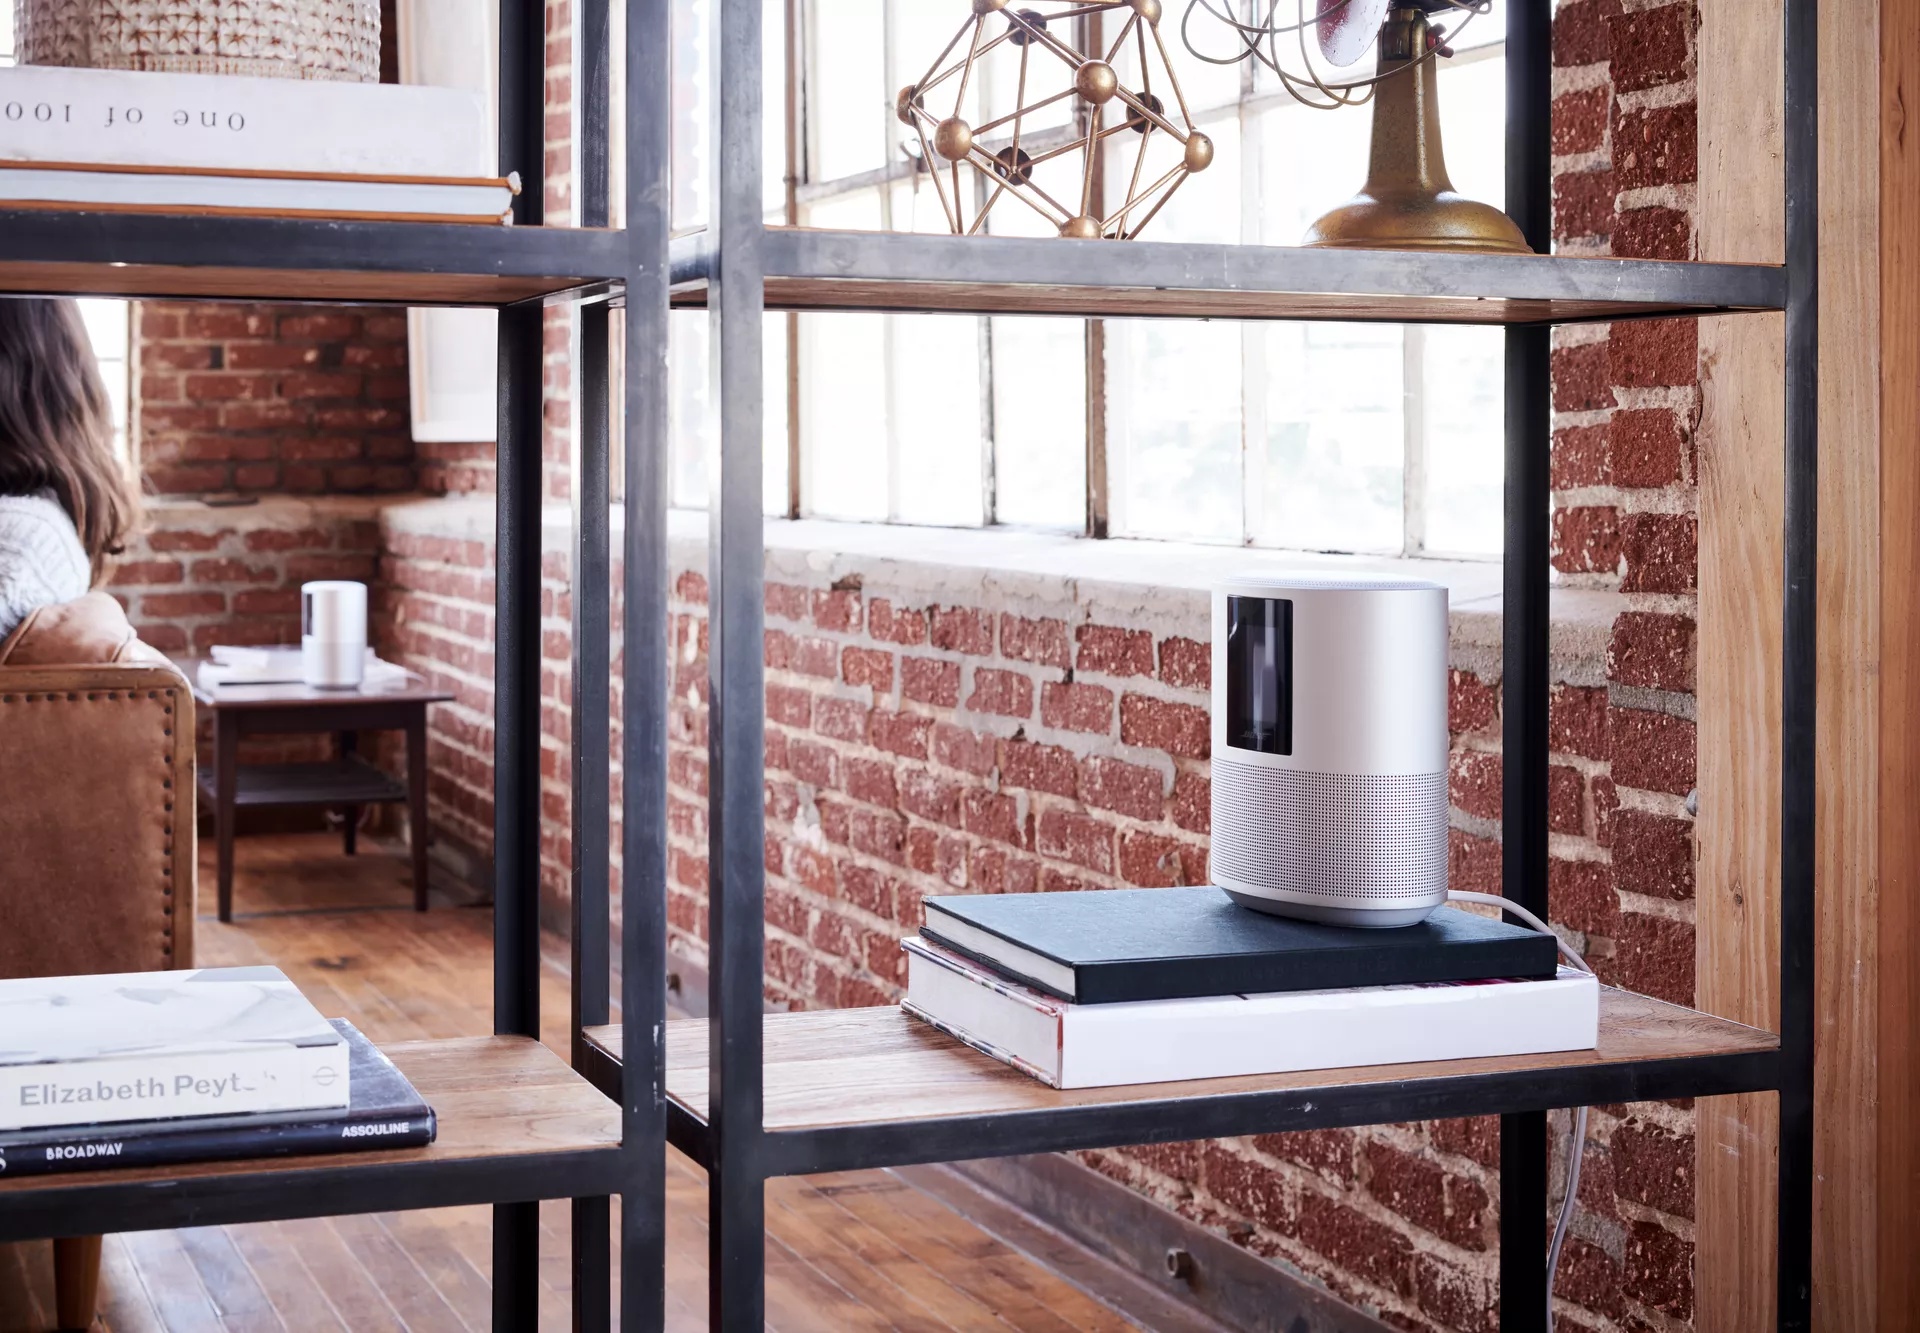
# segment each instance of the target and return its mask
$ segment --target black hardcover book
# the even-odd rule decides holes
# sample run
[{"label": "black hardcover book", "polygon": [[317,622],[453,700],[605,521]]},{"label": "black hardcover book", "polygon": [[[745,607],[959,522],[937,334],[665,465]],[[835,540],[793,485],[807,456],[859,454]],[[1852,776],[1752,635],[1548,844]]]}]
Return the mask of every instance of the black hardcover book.
[{"label": "black hardcover book", "polygon": [[282,1157],[422,1146],[433,1141],[436,1131],[435,1114],[392,1062],[347,1020],[330,1020],[349,1044],[351,1106],[341,1110],[202,1117],[22,1130],[0,1134],[0,1178],[115,1168],[151,1167],[204,1161]]},{"label": "black hardcover book", "polygon": [[1057,997],[1083,1004],[1511,978],[1551,978],[1557,970],[1557,946],[1553,936],[1443,906],[1418,925],[1366,930],[1272,917],[1237,905],[1216,887],[1177,887],[929,898],[922,934],[1011,978]]}]

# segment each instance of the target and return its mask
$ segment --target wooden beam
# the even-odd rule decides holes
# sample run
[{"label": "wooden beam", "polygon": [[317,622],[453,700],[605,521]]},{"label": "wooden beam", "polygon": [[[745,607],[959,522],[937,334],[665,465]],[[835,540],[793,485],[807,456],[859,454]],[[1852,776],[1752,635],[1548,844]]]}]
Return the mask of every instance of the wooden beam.
[{"label": "wooden beam", "polygon": [[[1700,330],[1702,416],[1695,440],[1700,513],[1697,673],[1696,1004],[1709,1012],[1777,1031],[1781,602],[1784,418],[1782,317],[1703,320]],[[1701,0],[1697,55],[1699,166],[1696,218],[1697,254],[1705,259],[1778,263],[1784,259],[1781,8],[1745,0]],[[1698,1333],[1746,1333],[1772,1326],[1773,1238],[1777,1102],[1771,1094],[1698,1101],[1695,1304]]]},{"label": "wooden beam", "polygon": [[[1825,1328],[1903,1328],[1914,1304],[1889,1297],[1889,1285],[1912,1281],[1906,1255],[1892,1262],[1910,1206],[1882,1169],[1888,1136],[1907,1125],[1882,1102],[1882,1075],[1910,1028],[1887,1008],[1882,982],[1911,956],[1912,923],[1882,915],[1884,875],[1913,862],[1915,818],[1911,719],[1882,708],[1882,652],[1919,620],[1910,575],[1882,551],[1897,527],[1912,528],[1916,485],[1881,471],[1897,452],[1882,434],[1883,410],[1882,285],[1895,279],[1882,265],[1882,87],[1882,32],[1913,25],[1912,0],[1829,0],[1820,9],[1820,591],[1815,1326]],[[1777,320],[1716,320],[1702,326],[1703,418],[1700,436],[1700,860],[1697,950],[1699,1004],[1710,1011],[1758,1024],[1777,1017],[1779,621],[1782,334]],[[1699,60],[1701,258],[1779,259],[1780,8],[1736,0],[1703,0]],[[1696,1300],[1702,1332],[1771,1327],[1773,1164],[1778,1125],[1770,1096],[1700,1104]]]},{"label": "wooden beam", "polygon": [[1920,1266],[1913,1262],[1911,1238],[1920,1215],[1920,1150],[1914,1139],[1915,1116],[1920,1113],[1920,1062],[1914,1058],[1920,1011],[1915,943],[1920,937],[1920,817],[1920,616],[1915,607],[1920,595],[1920,0],[1884,0],[1880,26],[1879,234],[1881,630],[1879,810],[1877,1100],[1878,1330],[1895,1333],[1920,1309]]}]

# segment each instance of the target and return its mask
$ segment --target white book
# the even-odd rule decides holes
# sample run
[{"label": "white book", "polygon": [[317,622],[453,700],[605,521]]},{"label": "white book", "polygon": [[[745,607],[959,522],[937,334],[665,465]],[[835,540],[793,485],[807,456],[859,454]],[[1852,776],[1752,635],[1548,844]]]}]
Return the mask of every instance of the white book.
[{"label": "white book", "polygon": [[349,1045],[277,967],[259,966],[0,981],[0,1130],[199,1116],[331,1109],[349,1105]]},{"label": "white book", "polygon": [[1044,995],[918,937],[903,942],[909,957],[909,984],[903,1010],[1054,1088],[1088,1088],[1416,1062],[1592,1049],[1597,1043],[1599,986],[1593,975],[1562,967],[1555,979],[1431,984],[1079,1005]]},{"label": "white book", "polygon": [[168,212],[211,211],[250,215],[296,215],[340,219],[507,222],[518,185],[513,179],[385,178],[366,176],[299,176],[282,173],[255,174],[217,170],[160,170],[109,165],[97,167],[0,161],[0,207],[16,206]]},{"label": "white book", "polygon": [[0,67],[0,160],[392,175],[471,177],[498,160],[486,99],[474,92],[455,88],[41,66]]}]

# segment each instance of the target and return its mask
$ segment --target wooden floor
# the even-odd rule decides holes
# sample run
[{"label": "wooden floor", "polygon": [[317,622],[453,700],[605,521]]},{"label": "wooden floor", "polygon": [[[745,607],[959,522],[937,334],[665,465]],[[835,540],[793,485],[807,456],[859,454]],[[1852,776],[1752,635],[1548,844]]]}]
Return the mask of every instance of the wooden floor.
[{"label": "wooden floor", "polygon": [[[416,1331],[488,1328],[489,1211],[464,1208],[113,1236],[105,1244],[100,1327],[124,1333],[279,1330]],[[286,969],[326,1014],[350,1018],[376,1041],[482,1034],[491,1028],[491,912],[439,902],[424,916],[411,911],[405,858],[368,847],[349,861],[332,837],[278,834],[240,842],[233,924],[221,925],[211,914],[213,866],[203,857],[197,961],[206,966],[271,961]],[[768,1326],[783,1333],[856,1333],[863,1330],[1032,1330],[1053,1333],[1138,1327],[1059,1275],[891,1172],[869,1172],[771,1182],[768,1188]],[[669,1329],[705,1328],[706,1247],[704,1174],[669,1152]],[[0,1246],[0,1333],[52,1327],[50,1245]],[[542,1205],[541,1329],[570,1328],[567,1205]],[[564,1052],[568,1003],[564,941],[547,941],[542,1021],[547,1042]]]}]

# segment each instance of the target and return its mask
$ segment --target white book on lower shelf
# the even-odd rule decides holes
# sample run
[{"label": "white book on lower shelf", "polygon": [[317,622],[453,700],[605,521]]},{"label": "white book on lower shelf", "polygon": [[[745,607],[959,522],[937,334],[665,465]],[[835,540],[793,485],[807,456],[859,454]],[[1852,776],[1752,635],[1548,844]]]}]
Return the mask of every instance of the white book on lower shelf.
[{"label": "white book on lower shelf", "polygon": [[325,1110],[349,1105],[349,1045],[277,967],[259,966],[0,981],[0,1130],[261,1112]]},{"label": "white book on lower shelf", "polygon": [[1599,985],[1592,975],[1563,967],[1553,979],[1449,983],[1081,1005],[1044,995],[918,937],[903,942],[910,961],[905,1012],[1055,1088],[1070,1089],[1591,1049],[1598,1039]]}]

